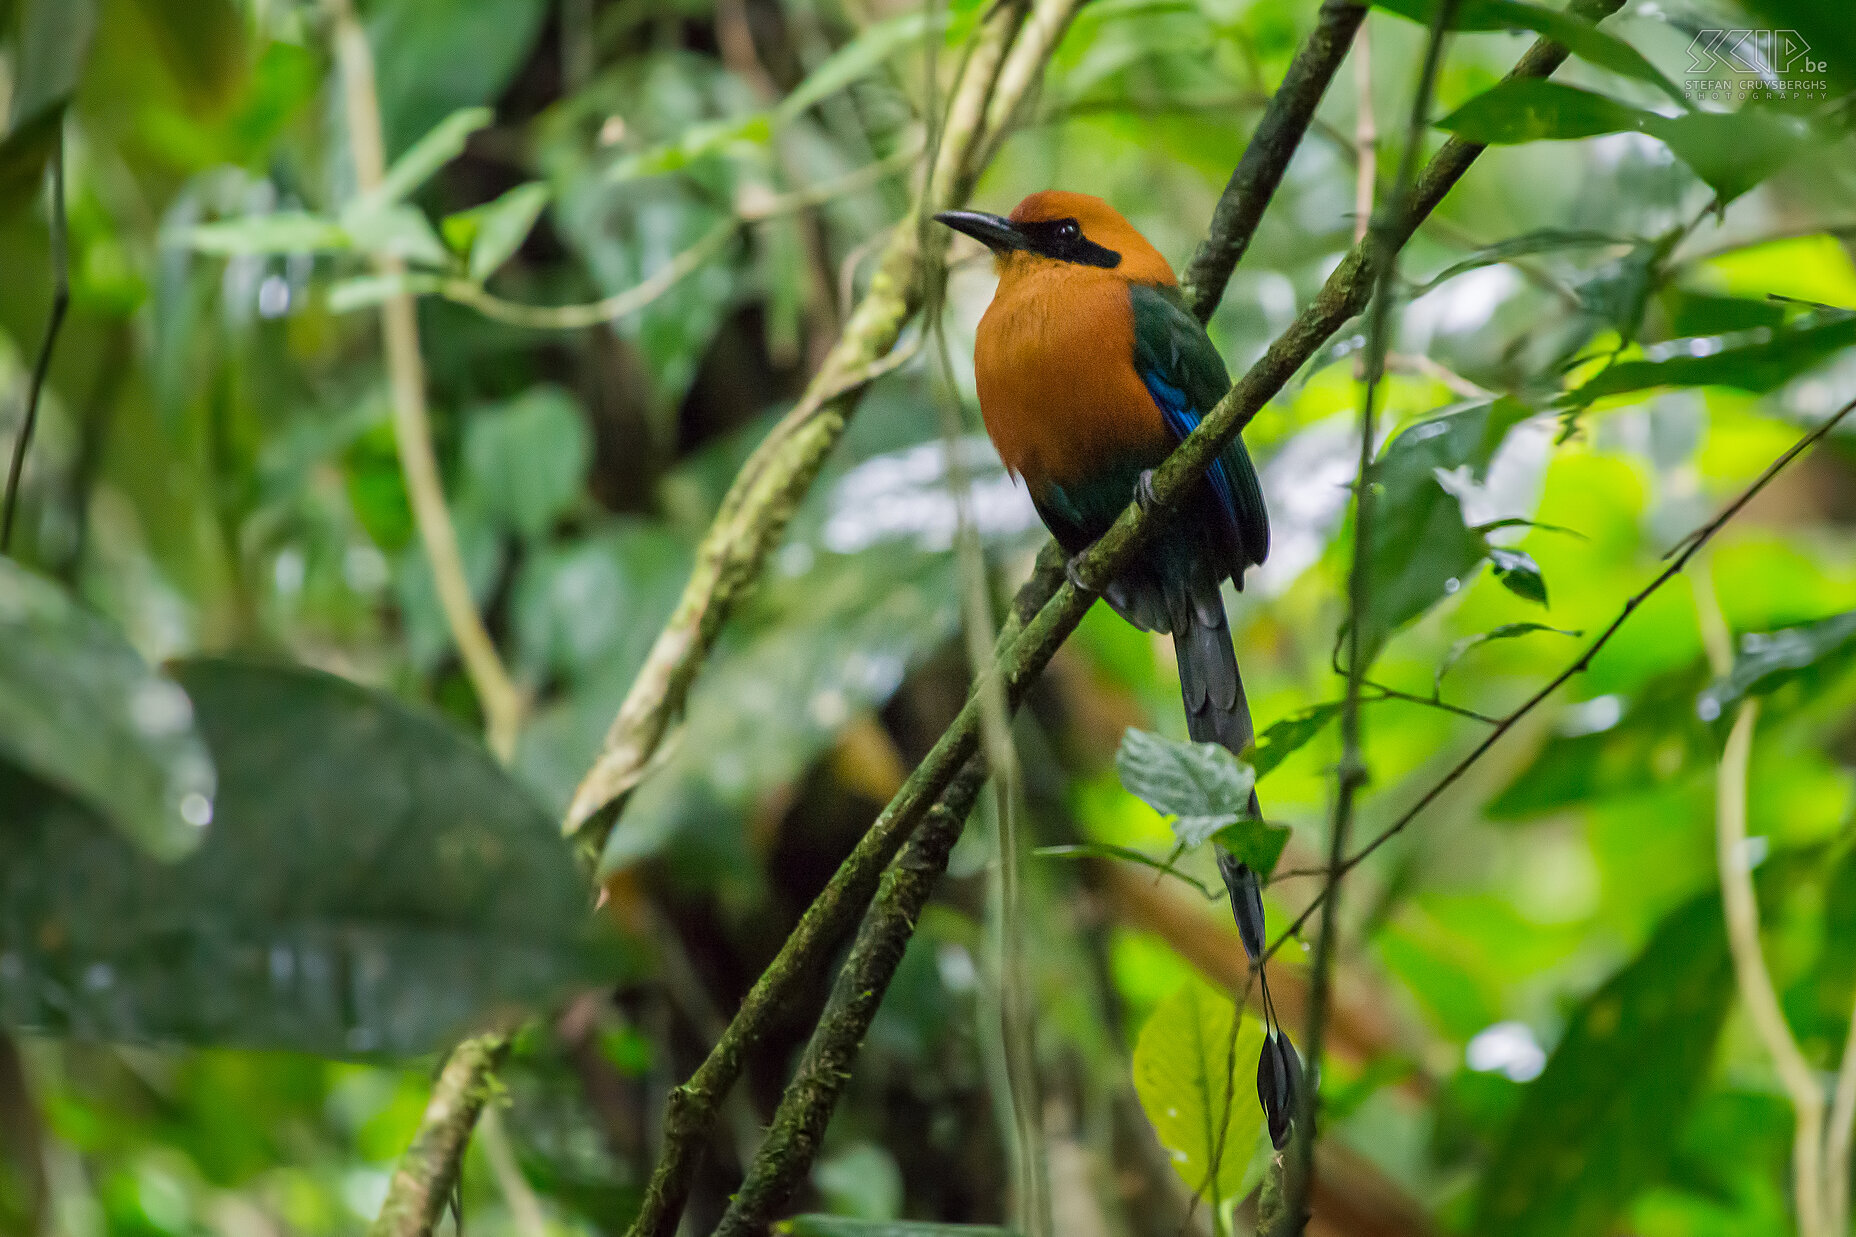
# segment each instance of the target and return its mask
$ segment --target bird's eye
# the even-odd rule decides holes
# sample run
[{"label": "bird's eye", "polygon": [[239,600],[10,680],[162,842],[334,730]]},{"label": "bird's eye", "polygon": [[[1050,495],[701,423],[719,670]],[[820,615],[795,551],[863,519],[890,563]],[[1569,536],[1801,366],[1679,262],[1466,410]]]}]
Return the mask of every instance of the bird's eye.
[{"label": "bird's eye", "polygon": [[1079,237],[1080,231],[1078,224],[1073,220],[1064,220],[1059,226],[1057,230],[1060,237],[1067,240],[1073,240]]}]

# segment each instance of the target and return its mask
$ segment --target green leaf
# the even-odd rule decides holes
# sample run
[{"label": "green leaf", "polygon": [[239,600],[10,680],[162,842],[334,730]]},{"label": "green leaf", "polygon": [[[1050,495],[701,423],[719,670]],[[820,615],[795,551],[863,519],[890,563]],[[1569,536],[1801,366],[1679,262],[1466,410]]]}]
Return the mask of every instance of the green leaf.
[{"label": "green leaf", "polygon": [[757,112],[749,115],[699,123],[691,126],[676,139],[620,158],[606,171],[605,180],[611,183],[680,171],[701,159],[739,144],[763,145],[771,140],[774,130],[771,113]]},{"label": "green leaf", "polygon": [[449,114],[390,165],[378,187],[354,201],[348,209],[358,214],[373,214],[406,199],[447,163],[462,153],[470,136],[493,122],[494,112],[488,107],[466,107]]},{"label": "green leaf", "polygon": [[1242,755],[1255,771],[1256,778],[1260,780],[1317,735],[1342,710],[1342,702],[1334,701],[1316,705],[1277,721],[1263,731]]},{"label": "green leaf", "polygon": [[1745,107],[1733,113],[1690,112],[1676,117],[1651,116],[1643,124],[1644,131],[1664,142],[1695,173],[1714,190],[1723,205],[1737,198],[1786,165],[1804,149],[1811,134],[1804,120],[1756,107]]},{"label": "green leaf", "polygon": [[474,741],[390,698],[318,671],[199,659],[178,668],[220,773],[216,820],[198,850],[172,867],[142,857],[111,835],[73,801],[31,784],[10,786],[0,801],[26,805],[0,837],[0,1020],[46,1033],[121,1041],[284,1048],[333,1056],[410,1056],[440,1048],[494,1011],[545,1007],[570,987],[618,979],[621,959],[590,913],[588,890],[553,822]]},{"label": "green leaf", "polygon": [[793,1237],[1015,1237],[1012,1230],[995,1226],[950,1224],[915,1221],[877,1221],[822,1214],[802,1214],[776,1223],[772,1228],[776,1233],[789,1234]]},{"label": "green leaf", "polygon": [[1652,114],[1592,92],[1539,78],[1510,78],[1472,99],[1438,122],[1436,126],[1478,144],[1516,144],[1544,140],[1571,140],[1618,132],[1641,131]]},{"label": "green leaf", "polygon": [[468,256],[468,272],[471,279],[481,283],[497,270],[519,249],[550,199],[551,190],[543,182],[530,182],[511,189],[493,201],[446,217],[440,224],[444,239],[453,252]]},{"label": "green leaf", "polygon": [[545,0],[376,0],[364,7],[368,37],[374,53],[384,136],[389,156],[405,150],[459,109],[490,104],[498,100],[530,57],[551,7]]},{"label": "green leaf", "polygon": [[1240,821],[1217,831],[1213,839],[1229,854],[1255,871],[1260,881],[1267,881],[1273,872],[1292,833],[1291,828],[1254,819]]},{"label": "green leaf", "polygon": [[1479,249],[1412,289],[1411,295],[1415,298],[1433,290],[1449,280],[1467,272],[1530,255],[1570,249],[1629,244],[1632,238],[1599,232],[1545,228],[1518,235]]},{"label": "green leaf", "polygon": [[214,767],[195,725],[193,705],[181,687],[149,667],[116,629],[49,582],[0,557],[0,768],[9,765],[73,798],[147,852],[165,861],[179,858],[195,848],[213,814]]},{"label": "green leaf", "polygon": [[1778,330],[1756,329],[1749,338],[1707,337],[1671,341],[1656,348],[1654,359],[1624,361],[1606,368],[1584,384],[1560,397],[1562,406],[1581,409],[1601,397],[1667,386],[1721,386],[1758,393],[1771,391],[1856,342],[1856,315],[1840,315]]},{"label": "green leaf", "polygon": [[1370,662],[1393,632],[1422,613],[1466,579],[1489,550],[1483,536],[1464,526],[1459,500],[1439,483],[1436,475],[1467,468],[1472,478],[1480,481],[1509,430],[1533,414],[1525,404],[1506,398],[1413,424],[1391,441],[1373,466],[1373,482],[1378,488],[1374,504],[1369,560],[1371,609],[1362,641],[1362,655]]},{"label": "green leaf", "polygon": [[1208,900],[1217,900],[1224,896],[1223,892],[1214,889],[1174,866],[1171,861],[1160,859],[1129,847],[1102,842],[1084,843],[1038,847],[1033,852],[1034,856],[1048,858],[1090,858],[1118,860],[1149,868],[1161,874],[1179,879],[1197,890]]},{"label": "green leaf", "polygon": [[20,18],[20,31],[10,108],[12,133],[50,113],[62,110],[77,89],[96,25],[95,0],[26,0]]},{"label": "green leaf", "polygon": [[23,209],[45,190],[45,167],[57,147],[64,113],[62,108],[52,108],[18,126],[0,142],[0,222]]},{"label": "green leaf", "polygon": [[370,254],[391,256],[430,267],[444,268],[450,264],[450,257],[425,215],[414,207],[402,204],[381,206],[358,203],[343,212],[340,225],[354,248]]},{"label": "green leaf", "polygon": [[1545,607],[1549,604],[1546,582],[1537,564],[1526,552],[1500,547],[1489,547],[1488,552],[1492,569],[1498,580],[1511,592],[1523,599]]},{"label": "green leaf", "polygon": [[1469,141],[1485,144],[1514,144],[1545,140],[1571,140],[1618,132],[1642,132],[1660,140],[1714,190],[1724,205],[1778,170],[1804,148],[1810,133],[1804,121],[1754,106],[1730,113],[1687,112],[1675,117],[1660,116],[1592,92],[1542,79],[1507,79],[1463,105],[1436,125]]},{"label": "green leaf", "polygon": [[1216,832],[1246,815],[1255,780],[1254,770],[1218,744],[1182,742],[1130,727],[1124,734],[1115,762],[1123,787],[1163,815],[1173,817],[1172,826],[1180,844],[1189,848],[1201,845]]},{"label": "green leaf", "polygon": [[825,60],[780,102],[774,113],[775,125],[788,124],[809,108],[872,73],[899,50],[919,41],[933,20],[936,31],[946,24],[946,15],[937,11],[931,19],[927,12],[907,13],[871,24]]},{"label": "green leaf", "polygon": [[331,313],[341,314],[374,307],[398,295],[419,296],[437,292],[444,284],[443,278],[434,274],[409,271],[403,271],[389,275],[364,275],[338,280],[329,287],[327,305]]},{"label": "green leaf", "polygon": [[1262,1024],[1246,1016],[1233,1032],[1237,1011],[1231,1001],[1196,980],[1179,987],[1161,1001],[1140,1031],[1132,1059],[1133,1081],[1139,1101],[1174,1168],[1188,1189],[1214,1202],[1242,1196],[1250,1186],[1246,1178],[1263,1125],[1263,1115],[1255,1097],[1255,1078],[1264,1036]]},{"label": "green leaf", "polygon": [[1528,1086],[1506,1135],[1484,1172],[1469,1231],[1526,1237],[1600,1237],[1639,1190],[1659,1180],[1692,1105],[1705,1082],[1720,1029],[1733,1000],[1733,979],[1717,897],[1708,895],[1669,915],[1638,957],[1606,983],[1579,1009],[1541,1075]]},{"label": "green leaf", "polygon": [[1746,697],[1767,695],[1800,678],[1819,679],[1844,669],[1856,647],[1856,610],[1807,624],[1766,633],[1749,633],[1742,638],[1730,675],[1703,692],[1695,705],[1704,721],[1716,721]]},{"label": "green leaf", "polygon": [[230,99],[244,82],[247,59],[247,37],[241,12],[234,0],[139,0],[160,51],[193,106],[211,108]]},{"label": "green leaf", "polygon": [[1518,622],[1501,625],[1489,631],[1462,638],[1454,642],[1438,666],[1434,674],[1433,693],[1439,692],[1445,677],[1468,652],[1489,642],[1516,638],[1534,633],[1547,632],[1575,638],[1583,635],[1583,631],[1573,631],[1556,628],[1536,622]]},{"label": "green leaf", "polygon": [[[1466,0],[1456,8],[1451,29],[1463,32],[1529,30],[1559,43],[1583,60],[1618,74],[1651,84],[1685,109],[1690,105],[1681,88],[1627,43],[1575,14],[1512,0]],[[1436,0],[1373,0],[1376,6],[1428,26],[1432,24]]]},{"label": "green leaf", "polygon": [[530,540],[543,536],[579,496],[591,457],[590,432],[577,402],[560,387],[538,386],[505,405],[473,413],[467,423],[465,443],[466,476],[471,492],[489,514]]},{"label": "green leaf", "polygon": [[222,256],[271,255],[347,251],[354,245],[349,233],[333,219],[305,212],[283,211],[241,217],[192,227],[179,235],[183,243],[200,252]]}]

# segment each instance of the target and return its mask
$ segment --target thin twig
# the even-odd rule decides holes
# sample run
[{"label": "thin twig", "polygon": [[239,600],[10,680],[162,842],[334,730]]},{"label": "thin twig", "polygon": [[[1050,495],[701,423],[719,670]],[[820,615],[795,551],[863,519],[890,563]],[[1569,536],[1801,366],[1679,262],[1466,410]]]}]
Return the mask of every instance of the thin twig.
[{"label": "thin twig", "polygon": [[1355,243],[1365,240],[1370,226],[1377,181],[1377,131],[1372,93],[1373,85],[1371,54],[1370,22],[1362,21],[1353,41],[1353,61],[1356,98],[1356,117],[1353,143],[1357,158],[1355,177]]},{"label": "thin twig", "polygon": [[1852,1150],[1852,1131],[1856,1124],[1856,1011],[1853,1010],[1836,1082],[1826,1138],[1826,1162],[1827,1230],[1833,1234],[1843,1234],[1849,1231],[1850,1192],[1850,1165]]},{"label": "thin twig", "polygon": [[1383,382],[1399,251],[1415,226],[1408,216],[1433,90],[1458,0],[1439,0],[1432,22],[1390,203],[1374,216],[1361,242],[1373,253],[1374,289],[1367,316],[1352,559],[1349,580],[1346,638],[1348,675],[1339,720],[1342,748],[1329,841],[1329,866],[1320,932],[1312,968],[1306,1030],[1307,1084],[1299,1098],[1295,1136],[1285,1183],[1284,1228],[1293,1235],[1307,1226],[1333,970],[1338,953],[1339,907],[1343,873],[1339,867],[1346,852],[1355,801],[1369,777],[1363,754],[1361,704],[1369,666],[1364,634],[1370,610],[1370,580],[1374,503],[1371,467],[1376,438],[1376,397]]},{"label": "thin twig", "polygon": [[[501,761],[510,759],[526,707],[524,696],[511,678],[481,618],[471,594],[431,438],[416,310],[412,296],[401,290],[382,301],[381,323],[394,417],[395,440],[406,489],[445,619],[485,718],[486,744]],[[372,50],[349,0],[326,0],[332,22],[346,110],[347,130],[358,190],[364,195],[379,188],[386,168]],[[395,284],[405,277],[404,263],[395,256],[377,257],[376,271],[383,280]]]},{"label": "thin twig", "polygon": [[[1406,828],[1452,786],[1522,720],[1569,681],[1588,668],[1593,659],[1647,599],[1682,571],[1696,554],[1792,461],[1826,436],[1856,408],[1856,399],[1845,405],[1787,449],[1719,513],[1678,542],[1683,548],[1654,579],[1626,601],[1617,616],[1569,665],[1515,709],[1501,718],[1500,723],[1401,815],[1341,865],[1342,872],[1350,871]],[[1324,895],[1320,894],[1278,935],[1265,952],[1265,960],[1275,954],[1287,940],[1295,936],[1320,906]]]},{"label": "thin twig", "polygon": [[539,1198],[522,1172],[496,1104],[486,1104],[479,1117],[479,1134],[484,1154],[511,1217],[512,1227],[518,1237],[548,1237],[548,1227]]},{"label": "thin twig", "polygon": [[51,359],[70,301],[65,203],[63,126],[60,122],[47,168],[49,191],[48,230],[53,279],[53,293],[46,326],[32,372],[23,420],[13,449],[0,516],[0,555],[9,551],[26,454],[35,429]]}]

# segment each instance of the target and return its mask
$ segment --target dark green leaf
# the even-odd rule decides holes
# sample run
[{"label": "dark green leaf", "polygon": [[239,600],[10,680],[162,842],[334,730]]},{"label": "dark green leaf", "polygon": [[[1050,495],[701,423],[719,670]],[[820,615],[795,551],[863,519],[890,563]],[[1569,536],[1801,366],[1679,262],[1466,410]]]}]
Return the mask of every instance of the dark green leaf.
[{"label": "dark green leaf", "polygon": [[1532,231],[1483,247],[1448,267],[1412,290],[1413,297],[1423,295],[1458,275],[1516,258],[1568,249],[1587,248],[1633,243],[1631,238],[1600,232],[1546,228]]},{"label": "dark green leaf", "polygon": [[62,107],[48,110],[16,128],[0,142],[0,222],[25,207],[44,191],[46,166],[58,144],[59,130],[65,118]]},{"label": "dark green leaf", "polygon": [[1718,756],[1715,741],[1697,718],[1694,701],[1706,678],[1699,664],[1657,678],[1636,692],[1628,702],[1611,695],[1576,707],[1568,716],[1579,723],[1579,733],[1561,733],[1549,739],[1524,771],[1488,806],[1488,814],[1495,819],[1528,817],[1662,784]]},{"label": "dark green leaf", "polygon": [[246,62],[247,36],[241,12],[234,0],[139,0],[162,54],[194,105],[214,106],[228,100],[242,82]]},{"label": "dark green leaf", "polygon": [[1340,701],[1319,704],[1279,720],[1264,730],[1242,756],[1255,771],[1256,777],[1259,781],[1317,735],[1342,709]]},{"label": "dark green leaf", "polygon": [[1506,398],[1414,424],[1390,442],[1374,465],[1373,478],[1377,488],[1369,558],[1371,611],[1362,642],[1362,655],[1370,661],[1391,634],[1466,581],[1488,550],[1483,537],[1464,526],[1459,500],[1440,485],[1435,474],[1467,468],[1473,478],[1480,481],[1509,430],[1533,414],[1520,402]]},{"label": "dark green leaf", "polygon": [[1494,574],[1502,584],[1517,596],[1544,607],[1548,605],[1548,595],[1544,577],[1535,561],[1524,552],[1502,547],[1490,547],[1488,552]]},{"label": "dark green leaf", "polygon": [[1569,408],[1583,408],[1600,397],[1667,386],[1695,386],[1716,385],[1759,393],[1774,389],[1856,342],[1856,315],[1841,315],[1831,319],[1773,331],[1756,331],[1746,340],[1712,338],[1678,340],[1656,347],[1654,359],[1624,361],[1606,368],[1583,385],[1563,396],[1561,402]]},{"label": "dark green leaf", "polygon": [[1667,1164],[1686,1115],[1704,1084],[1720,1029],[1732,1002],[1733,980],[1717,898],[1709,895],[1669,915],[1639,956],[1598,990],[1578,1011],[1539,1078],[1528,1086],[1508,1133],[1484,1172],[1470,1231],[1522,1237],[1600,1237],[1639,1190],[1656,1182]]},{"label": "dark green leaf", "polygon": [[530,539],[543,535],[579,495],[591,456],[590,432],[575,400],[561,388],[541,385],[505,405],[476,412],[468,421],[465,448],[466,471],[471,492],[492,517]]},{"label": "dark green leaf", "polygon": [[1856,610],[1808,624],[1767,633],[1750,633],[1743,637],[1730,675],[1703,692],[1695,705],[1704,721],[1715,721],[1748,696],[1764,696],[1802,677],[1820,677],[1844,668],[1856,646]]},{"label": "dark green leaf", "polygon": [[1436,124],[1468,141],[1484,144],[1515,144],[1543,140],[1572,140],[1616,132],[1641,131],[1652,114],[1586,90],[1538,78],[1512,78],[1473,98]]},{"label": "dark green leaf", "polygon": [[374,51],[387,153],[394,158],[459,109],[491,104],[500,97],[516,73],[528,59],[549,8],[545,0],[383,0],[368,7],[368,35]]},{"label": "dark green leaf", "polygon": [[1488,642],[1515,638],[1533,633],[1548,632],[1570,637],[1580,637],[1584,632],[1563,630],[1535,622],[1518,622],[1501,625],[1491,630],[1460,639],[1453,643],[1435,671],[1433,687],[1434,694],[1440,691],[1443,679],[1468,652]]},{"label": "dark green leaf", "polygon": [[1230,855],[1253,870],[1261,881],[1268,881],[1293,831],[1288,826],[1274,825],[1257,819],[1247,819],[1222,828],[1213,835],[1216,842]]},{"label": "dark green leaf", "polygon": [[73,798],[147,852],[168,861],[194,850],[213,814],[214,765],[195,727],[194,708],[180,686],[150,668],[111,624],[78,605],[59,588],[0,557],[0,767],[11,766]]},{"label": "dark green leaf", "polygon": [[[1587,62],[1619,74],[1652,84],[1685,109],[1690,104],[1681,89],[1632,46],[1574,14],[1514,0],[1465,0],[1456,9],[1451,28],[1464,32],[1508,30],[1528,30],[1556,41]],[[1374,0],[1376,6],[1429,26],[1434,20],[1436,0]]]},{"label": "dark green leaf", "polygon": [[170,868],[135,854],[62,795],[16,783],[0,800],[31,805],[0,837],[0,1006],[6,1023],[63,1035],[126,1041],[282,1047],[328,1055],[411,1055],[439,1048],[496,1008],[544,1005],[569,985],[614,978],[617,959],[595,929],[587,888],[553,822],[474,742],[382,695],[318,672],[201,659],[179,668],[220,773],[216,819],[200,849]]},{"label": "dark green leaf", "polygon": [[1165,816],[1169,816],[1181,846],[1197,847],[1219,830],[1245,816],[1255,780],[1254,770],[1218,744],[1177,741],[1131,727],[1125,732],[1116,757],[1116,765],[1123,787]]},{"label": "dark green leaf", "polygon": [[95,0],[25,0],[20,19],[21,29],[10,108],[12,133],[47,114],[62,109],[75,92],[86,60],[96,22]]}]

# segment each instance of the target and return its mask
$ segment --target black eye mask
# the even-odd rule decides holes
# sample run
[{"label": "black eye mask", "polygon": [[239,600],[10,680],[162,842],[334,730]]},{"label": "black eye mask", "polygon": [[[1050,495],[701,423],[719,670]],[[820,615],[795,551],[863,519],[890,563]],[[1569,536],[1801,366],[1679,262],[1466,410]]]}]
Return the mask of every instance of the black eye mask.
[{"label": "black eye mask", "polygon": [[1056,260],[1112,269],[1120,263],[1122,254],[1092,242],[1083,236],[1077,220],[1072,218],[1016,223],[1013,227],[1022,237],[1027,250]]}]

